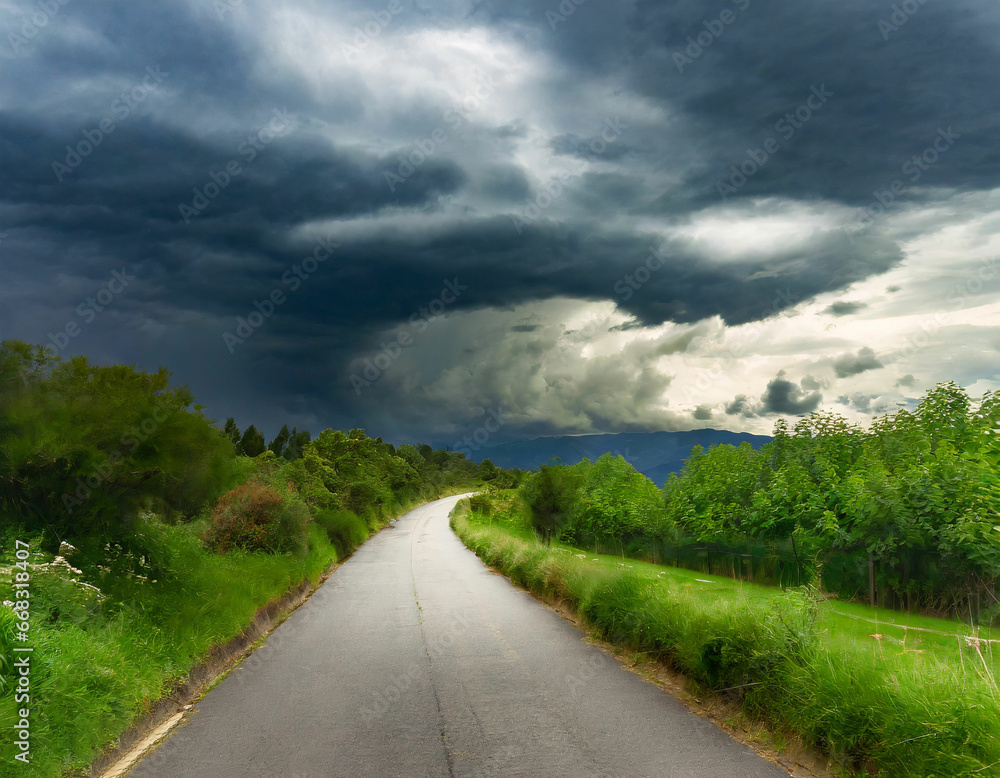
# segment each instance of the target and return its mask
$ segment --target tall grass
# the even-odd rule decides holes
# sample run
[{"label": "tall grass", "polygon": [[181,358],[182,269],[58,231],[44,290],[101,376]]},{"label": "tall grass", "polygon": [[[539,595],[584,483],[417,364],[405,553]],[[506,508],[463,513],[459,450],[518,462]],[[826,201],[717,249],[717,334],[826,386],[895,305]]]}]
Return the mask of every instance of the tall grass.
[{"label": "tall grass", "polygon": [[487,563],[510,577],[515,583],[545,597],[558,598],[574,608],[602,636],[620,645],[645,652],[683,672],[697,685],[738,702],[747,713],[777,728],[792,731],[858,774],[896,776],[1000,775],[1000,698],[993,672],[996,663],[975,645],[947,655],[935,650],[882,650],[880,638],[861,643],[851,631],[837,631],[838,616],[820,607],[806,590],[772,590],[770,597],[733,588],[704,597],[682,580],[617,565],[600,565],[590,554],[579,557],[512,534],[506,527],[481,523],[457,510],[451,524],[461,539]]},{"label": "tall grass", "polygon": [[[45,592],[51,583],[43,558],[34,556],[33,593],[40,596],[32,607],[31,645],[34,649],[31,673],[31,764],[22,774],[36,776],[56,776],[82,773],[97,754],[186,675],[215,646],[236,637],[249,624],[257,610],[271,600],[279,598],[305,578],[315,581],[338,556],[323,530],[310,526],[308,553],[304,556],[235,552],[223,556],[202,550],[197,538],[205,525],[197,523],[172,527],[150,525],[147,531],[161,533],[160,541],[171,551],[170,574],[153,582],[136,576],[110,576],[100,585],[105,598],[83,618],[66,618],[68,597],[62,592],[57,602]],[[0,731],[10,732],[20,709],[9,690],[0,690]],[[0,759],[4,765],[15,765],[10,738],[0,739]],[[0,575],[5,589],[9,586],[6,575]]]}]

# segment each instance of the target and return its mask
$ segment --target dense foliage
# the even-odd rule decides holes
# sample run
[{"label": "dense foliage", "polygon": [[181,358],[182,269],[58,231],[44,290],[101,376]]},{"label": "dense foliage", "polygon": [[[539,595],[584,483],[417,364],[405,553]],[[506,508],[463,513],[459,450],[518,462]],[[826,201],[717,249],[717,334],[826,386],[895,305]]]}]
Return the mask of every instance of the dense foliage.
[{"label": "dense foliage", "polygon": [[286,475],[300,488],[305,500],[317,508],[350,511],[371,520],[377,520],[401,504],[420,498],[434,496],[441,487],[460,483],[473,484],[480,468],[460,453],[432,449],[428,446],[403,445],[397,449],[378,438],[368,438],[362,430],[340,431],[326,430],[302,449],[301,455],[285,468]]},{"label": "dense foliage", "polygon": [[535,525],[549,538],[554,532],[564,541],[580,545],[611,542],[618,545],[624,554],[624,539],[653,531],[662,523],[662,497],[654,484],[638,472],[620,456],[605,454],[593,463],[586,459],[573,466],[543,466],[538,473],[524,482],[521,492]]},{"label": "dense foliage", "polygon": [[801,583],[816,579],[828,590],[888,606],[959,612],[969,618],[990,620],[1000,614],[996,585],[1000,582],[1000,442],[1000,395],[991,392],[974,404],[961,387],[949,382],[932,389],[912,412],[904,410],[877,419],[867,431],[829,413],[812,414],[790,429],[783,419],[776,424],[773,440],[756,451],[748,444],[695,448],[682,471],[671,476],[662,492],[619,457],[606,456],[572,466],[546,466],[525,481],[519,492],[538,532],[546,537],[553,532],[566,543],[644,555],[756,580]]},{"label": "dense foliage", "polygon": [[0,521],[40,536],[43,548],[53,554],[64,540],[77,545],[81,564],[162,568],[168,562],[145,528],[147,516],[171,523],[195,519],[219,500],[206,541],[217,550],[301,550],[307,524],[316,511],[324,510],[324,523],[345,553],[358,545],[359,532],[342,528],[354,520],[330,518],[338,511],[361,517],[368,535],[386,516],[418,498],[429,498],[454,485],[474,485],[481,471],[495,481],[504,471],[471,463],[463,454],[407,445],[398,448],[353,429],[350,433],[328,430],[311,442],[309,432],[284,427],[269,444],[252,423],[242,434],[231,417],[220,431],[203,413],[186,387],[171,387],[167,369],[150,374],[125,365],[94,366],[84,356],[63,361],[43,347],[5,340],[0,346]]},{"label": "dense foliage", "polygon": [[278,553],[286,551],[305,553],[310,514],[304,503],[290,495],[283,495],[276,489],[255,480],[241,485],[221,497],[212,514],[210,527],[205,536],[206,544],[215,551],[226,552],[236,547],[246,551],[264,551]]},{"label": "dense foliage", "polygon": [[798,422],[792,431],[780,420],[772,440],[758,452],[724,446],[693,453],[684,470],[666,484],[667,519],[683,531],[702,540],[733,542],[739,537],[775,541],[788,539],[797,558],[828,585],[885,604],[963,610],[974,616],[983,610],[997,614],[995,593],[1000,574],[1000,447],[996,431],[1000,416],[1000,395],[989,393],[975,406],[963,390],[950,381],[931,390],[912,413],[904,410],[877,419],[866,431],[833,414],[815,414]]},{"label": "dense foliage", "polygon": [[154,551],[144,544],[137,517],[143,512],[153,511],[171,521],[192,516],[230,484],[235,476],[233,447],[214,429],[186,387],[170,387],[166,369],[151,374],[125,366],[94,366],[83,356],[64,361],[54,358],[43,348],[6,340],[0,347],[0,520],[22,526],[28,533],[40,533],[44,548],[54,552],[64,539],[76,543],[86,557],[98,557],[109,543],[122,550],[119,559],[138,559]]}]

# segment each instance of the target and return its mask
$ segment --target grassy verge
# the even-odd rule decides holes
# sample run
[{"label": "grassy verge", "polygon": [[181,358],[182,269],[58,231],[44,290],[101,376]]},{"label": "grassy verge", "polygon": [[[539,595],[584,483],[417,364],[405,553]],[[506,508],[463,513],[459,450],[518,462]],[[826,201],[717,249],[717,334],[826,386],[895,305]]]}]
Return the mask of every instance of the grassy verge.
[{"label": "grassy verge", "polygon": [[679,670],[700,687],[739,702],[744,712],[780,730],[788,730],[858,774],[904,776],[1000,775],[1000,693],[996,685],[997,645],[971,642],[948,633],[961,625],[934,619],[912,619],[904,626],[904,614],[895,614],[896,623],[882,621],[876,629],[868,620],[873,614],[860,607],[817,602],[807,590],[784,590],[748,585],[682,570],[541,545],[517,527],[482,519],[466,510],[454,513],[451,524],[463,542],[487,563],[510,577],[513,582],[541,596],[560,600],[574,609],[603,637],[630,650],[640,651]]},{"label": "grassy verge", "polygon": [[[316,522],[310,525],[307,550],[301,555],[240,552],[213,554],[199,540],[207,525],[205,520],[171,527],[152,520],[144,530],[152,534],[165,555],[169,572],[152,581],[150,576],[110,574],[95,589],[73,582],[72,556],[65,562],[55,561],[52,555],[33,550],[29,559],[32,594],[30,644],[33,649],[31,669],[31,761],[22,774],[42,777],[83,774],[97,755],[114,744],[138,716],[144,715],[216,647],[240,635],[261,607],[279,598],[308,578],[314,584],[328,568],[396,515],[410,508],[400,506],[378,521],[356,519],[349,539]],[[0,731],[11,732],[21,710],[12,692],[10,668],[4,666],[0,686]],[[11,592],[14,541],[5,538],[0,553],[0,591]],[[18,765],[10,738],[0,739],[0,759],[4,765]],[[0,643],[10,644],[10,625],[0,623]],[[20,537],[36,549],[37,539]]]}]

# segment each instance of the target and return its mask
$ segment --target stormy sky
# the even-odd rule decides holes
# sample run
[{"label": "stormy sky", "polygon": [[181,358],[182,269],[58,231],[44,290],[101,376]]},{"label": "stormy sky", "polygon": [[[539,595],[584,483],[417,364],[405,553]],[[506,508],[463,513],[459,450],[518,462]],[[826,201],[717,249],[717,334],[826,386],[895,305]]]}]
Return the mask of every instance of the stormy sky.
[{"label": "stormy sky", "polygon": [[496,439],[548,434],[713,428],[770,433],[775,419],[831,409],[859,422],[913,404],[933,384],[952,378],[977,396],[1000,385],[1000,4],[989,0],[843,2],[572,0],[98,3],[85,0],[7,1],[0,10],[0,336],[47,344],[60,355],[171,369],[216,419],[258,424],[270,437],[283,422],[312,430],[359,427],[390,440],[452,441],[480,427],[491,411],[504,420]]}]

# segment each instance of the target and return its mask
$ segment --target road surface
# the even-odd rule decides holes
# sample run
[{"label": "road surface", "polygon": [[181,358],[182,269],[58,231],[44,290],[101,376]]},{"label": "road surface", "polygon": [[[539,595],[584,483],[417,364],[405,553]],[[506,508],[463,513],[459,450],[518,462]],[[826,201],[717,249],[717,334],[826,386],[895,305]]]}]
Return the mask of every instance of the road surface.
[{"label": "road surface", "polygon": [[449,530],[447,515],[460,497],[449,497],[415,509],[368,541],[252,655],[200,701],[172,735],[133,769],[129,778],[264,778],[318,778],[328,776],[691,776],[776,777],[788,774],[735,741],[709,721],[691,715],[678,700],[630,672],[600,648],[587,644],[578,629],[483,565]]}]

